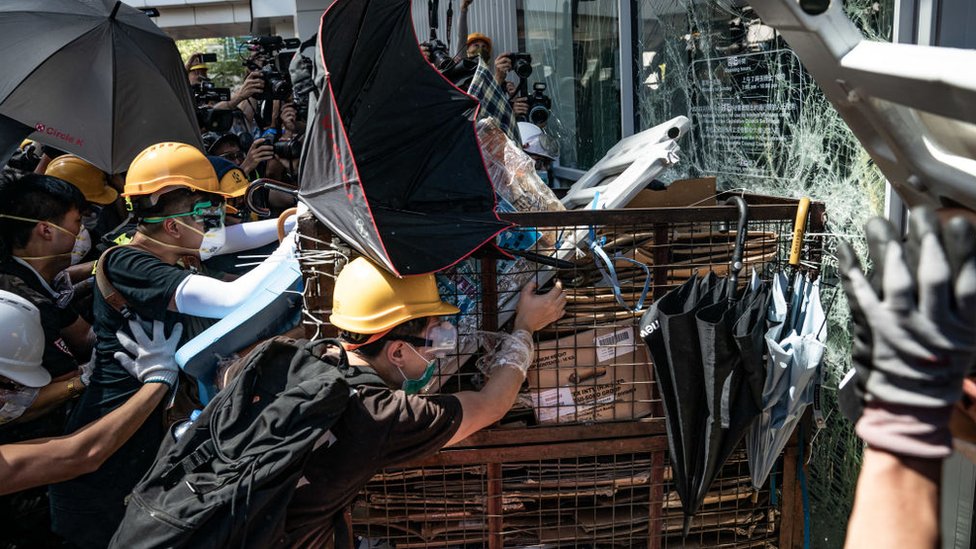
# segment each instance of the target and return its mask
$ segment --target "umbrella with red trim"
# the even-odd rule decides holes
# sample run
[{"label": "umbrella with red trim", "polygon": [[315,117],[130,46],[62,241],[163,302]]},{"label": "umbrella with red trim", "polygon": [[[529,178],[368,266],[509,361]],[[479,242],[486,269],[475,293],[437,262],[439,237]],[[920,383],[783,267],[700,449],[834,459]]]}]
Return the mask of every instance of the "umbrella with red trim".
[{"label": "umbrella with red trim", "polygon": [[302,164],[300,196],[314,214],[339,237],[396,275],[428,274],[448,267],[487,244],[493,245],[495,235],[510,226],[496,216],[494,191],[483,161],[471,116],[478,102],[442,77],[422,56],[411,22],[411,0],[335,0],[322,16],[319,37],[319,54],[326,73],[315,115],[311,118]]}]

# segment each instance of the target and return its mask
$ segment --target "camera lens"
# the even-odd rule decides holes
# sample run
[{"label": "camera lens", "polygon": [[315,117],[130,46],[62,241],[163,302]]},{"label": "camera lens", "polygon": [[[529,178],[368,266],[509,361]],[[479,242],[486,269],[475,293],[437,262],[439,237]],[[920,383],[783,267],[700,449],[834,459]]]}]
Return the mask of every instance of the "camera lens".
[{"label": "camera lens", "polygon": [[523,59],[518,59],[514,65],[513,69],[516,74],[520,78],[525,79],[531,76],[533,70],[531,64],[527,61]]},{"label": "camera lens", "polygon": [[530,122],[536,125],[544,124],[548,121],[550,114],[548,109],[540,105],[538,105],[530,109],[528,116]]}]

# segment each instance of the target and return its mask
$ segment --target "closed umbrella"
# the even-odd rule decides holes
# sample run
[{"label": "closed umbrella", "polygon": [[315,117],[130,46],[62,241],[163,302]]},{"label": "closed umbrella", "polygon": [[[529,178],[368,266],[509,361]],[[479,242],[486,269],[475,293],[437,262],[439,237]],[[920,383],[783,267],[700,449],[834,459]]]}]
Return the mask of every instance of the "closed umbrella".
[{"label": "closed umbrella", "polygon": [[[763,407],[758,419],[753,425],[745,438],[753,488],[758,490],[764,485],[776,461],[808,406],[813,402],[815,384],[818,379],[824,356],[826,334],[824,328],[825,316],[820,297],[819,281],[800,280],[794,286],[794,296],[785,296],[785,277],[781,276],[774,280],[772,301],[769,310],[766,338],[768,349],[766,380],[763,391]],[[802,314],[796,316],[795,326],[786,335],[782,335],[784,323],[788,316],[788,302],[802,310]],[[800,294],[801,300],[791,299]]]},{"label": "closed umbrella", "polygon": [[147,146],[164,141],[176,141],[201,146],[200,135],[187,76],[174,41],[159,29],[144,13],[117,0],[6,0],[0,3],[0,66],[4,66],[4,78],[0,81],[1,151],[18,135],[15,128],[37,141],[80,156],[106,172],[115,173],[126,171],[131,160]]}]

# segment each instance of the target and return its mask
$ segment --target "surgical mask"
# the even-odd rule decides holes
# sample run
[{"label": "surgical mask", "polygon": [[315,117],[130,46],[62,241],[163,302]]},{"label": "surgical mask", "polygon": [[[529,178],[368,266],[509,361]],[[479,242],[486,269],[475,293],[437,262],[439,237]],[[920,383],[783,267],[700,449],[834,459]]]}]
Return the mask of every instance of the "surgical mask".
[{"label": "surgical mask", "polygon": [[[404,379],[402,383],[401,387],[406,394],[416,394],[429,384],[437,369],[437,358],[428,361],[423,374],[419,378],[413,379],[407,378],[403,371],[398,366],[398,370]],[[411,349],[419,356],[424,359],[423,355],[414,347],[408,343]]]},{"label": "surgical mask", "polygon": [[70,255],[70,264],[75,265],[79,263],[91,249],[92,243],[90,235],[86,227],[82,226],[78,233],[76,234],[65,228],[51,222],[47,221],[4,214],[0,214],[0,218],[6,218],[15,220],[34,223],[43,223],[60,231],[72,236],[75,240],[72,250],[68,252],[43,256],[20,256],[24,259],[30,259],[37,260],[48,259]]},{"label": "surgical mask", "polygon": [[542,182],[547,186],[549,186],[549,175],[548,171],[536,171],[537,175]]}]

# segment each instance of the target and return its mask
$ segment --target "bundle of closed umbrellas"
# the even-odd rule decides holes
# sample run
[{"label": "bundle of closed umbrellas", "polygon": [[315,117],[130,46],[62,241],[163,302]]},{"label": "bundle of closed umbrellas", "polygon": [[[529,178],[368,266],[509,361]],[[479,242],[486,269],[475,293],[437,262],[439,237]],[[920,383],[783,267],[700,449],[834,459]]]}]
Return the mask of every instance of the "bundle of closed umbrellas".
[{"label": "bundle of closed umbrellas", "polygon": [[641,319],[641,335],[649,349],[665,411],[673,480],[685,514],[684,533],[722,466],[736,447],[745,439],[753,488],[761,489],[808,405],[813,402],[813,393],[823,359],[826,329],[818,282],[798,273],[791,277],[780,271],[768,282],[760,281],[755,272],[744,288],[739,288],[735,253],[728,277],[695,274],[652,305]]}]

